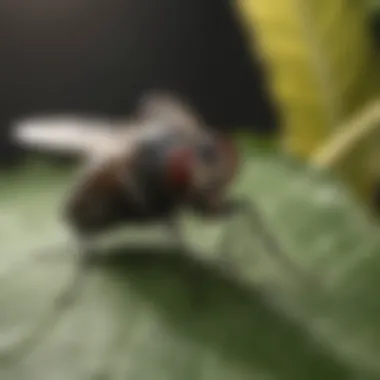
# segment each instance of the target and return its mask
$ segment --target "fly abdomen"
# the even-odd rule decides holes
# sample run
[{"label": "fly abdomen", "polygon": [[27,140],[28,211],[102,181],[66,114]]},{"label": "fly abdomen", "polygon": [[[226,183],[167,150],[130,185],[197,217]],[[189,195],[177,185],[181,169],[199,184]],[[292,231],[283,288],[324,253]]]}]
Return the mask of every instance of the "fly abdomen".
[{"label": "fly abdomen", "polygon": [[98,197],[94,194],[89,193],[80,198],[73,199],[69,201],[65,210],[64,215],[65,220],[72,229],[79,233],[95,232],[101,228],[107,218],[107,207],[100,197]]}]

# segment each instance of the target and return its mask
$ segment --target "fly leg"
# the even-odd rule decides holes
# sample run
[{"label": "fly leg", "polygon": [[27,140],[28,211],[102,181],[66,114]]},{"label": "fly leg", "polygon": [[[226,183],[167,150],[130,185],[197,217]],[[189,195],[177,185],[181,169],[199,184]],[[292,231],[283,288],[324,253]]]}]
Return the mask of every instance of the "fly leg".
[{"label": "fly leg", "polygon": [[204,275],[202,271],[199,259],[189,246],[186,241],[183,229],[181,228],[181,224],[178,218],[172,217],[167,221],[168,231],[177,248],[176,252],[180,253],[180,257],[177,256],[179,267],[185,278],[188,286],[188,301],[191,305],[193,309],[201,308],[207,303],[208,297],[207,286],[204,280]]},{"label": "fly leg", "polygon": [[39,321],[36,327],[35,326],[10,347],[0,354],[0,365],[2,370],[7,369],[8,365],[12,365],[24,359],[51,331],[62,318],[70,309],[73,304],[83,285],[91,257],[91,252],[86,240],[80,240],[80,244],[78,244],[78,252],[76,252],[76,259],[74,265],[74,275],[67,288],[60,292],[53,301],[53,305]]},{"label": "fly leg", "polygon": [[56,304],[58,308],[66,308],[71,306],[80,292],[84,284],[86,277],[91,265],[94,261],[95,257],[93,251],[92,236],[78,235],[76,239],[76,248],[74,260],[72,279],[70,280],[68,288],[60,295],[56,298]]},{"label": "fly leg", "polygon": [[245,207],[240,200],[228,199],[224,201],[219,203],[218,207],[208,211],[211,216],[220,218],[227,219],[225,230],[222,235],[218,251],[219,260],[218,264],[219,264],[223,271],[230,273],[236,271],[236,264],[234,260],[234,243],[238,238],[233,232],[234,222],[234,218],[240,213],[245,211]]},{"label": "fly leg", "polygon": [[271,255],[273,259],[277,261],[284,266],[291,276],[293,276],[301,281],[314,287],[321,287],[322,285],[320,279],[313,274],[303,268],[290,257],[285,250],[282,249],[277,239],[271,233],[258,209],[258,207],[251,202],[245,202],[246,205],[245,209],[248,216],[252,231],[260,234],[262,240],[267,250],[267,254]]},{"label": "fly leg", "polygon": [[[299,266],[282,248],[279,243],[266,224],[264,219],[259,211],[258,207],[250,201],[244,200],[239,200],[233,202],[229,207],[229,213],[240,213],[247,216],[249,226],[251,233],[259,236],[265,248],[266,253],[272,257],[272,259],[280,263],[288,271],[290,275],[313,285],[320,285],[319,280]],[[235,236],[231,227],[224,236],[221,245],[225,256],[231,261],[231,255],[227,252],[232,252],[231,243],[233,239],[239,239],[237,230]]]},{"label": "fly leg", "polygon": [[178,251],[182,253],[187,254],[189,250],[188,246],[186,242],[180,221],[177,215],[170,215],[166,221],[167,230],[170,238],[174,243]]}]

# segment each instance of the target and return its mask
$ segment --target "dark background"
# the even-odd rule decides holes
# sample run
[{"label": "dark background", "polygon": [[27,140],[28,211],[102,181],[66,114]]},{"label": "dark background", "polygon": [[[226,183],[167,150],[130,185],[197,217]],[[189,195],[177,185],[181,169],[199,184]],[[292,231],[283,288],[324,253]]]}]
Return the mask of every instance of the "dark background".
[{"label": "dark background", "polygon": [[375,42],[378,49],[380,52],[380,6],[379,6],[372,16],[371,23],[371,25]]},{"label": "dark background", "polygon": [[241,31],[227,1],[218,0],[0,0],[0,101],[0,149],[2,157],[9,159],[13,151],[6,139],[9,122],[14,118],[31,114],[47,112],[92,112],[114,115],[123,115],[130,111],[141,94],[147,89],[166,89],[176,91],[190,99],[209,122],[224,128],[235,126],[248,126],[259,132],[273,131],[277,124],[274,109],[267,92],[264,71],[258,60],[252,60],[245,46]]}]

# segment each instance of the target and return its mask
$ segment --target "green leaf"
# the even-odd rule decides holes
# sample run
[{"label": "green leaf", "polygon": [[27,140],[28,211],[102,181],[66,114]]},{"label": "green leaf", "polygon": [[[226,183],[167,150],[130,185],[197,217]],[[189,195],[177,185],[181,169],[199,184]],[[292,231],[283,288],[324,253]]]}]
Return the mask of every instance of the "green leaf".
[{"label": "green leaf", "polygon": [[[45,247],[62,247],[68,238],[58,216],[58,207],[69,181],[70,171],[47,165],[32,165],[0,178],[0,239],[1,243],[0,270],[0,377],[5,380],[56,379],[212,380],[321,379],[377,379],[380,373],[376,361],[380,331],[378,320],[379,301],[375,297],[379,266],[377,228],[341,186],[325,176],[271,154],[249,158],[235,189],[236,195],[245,197],[258,208],[273,237],[284,251],[307,273],[317,274],[324,286],[311,288],[291,273],[286,265],[274,259],[259,230],[252,229],[251,216],[246,214],[217,222],[203,222],[189,216],[183,220],[186,237],[192,249],[191,257],[183,256],[155,236],[160,234],[154,226],[141,233],[142,248],[136,249],[137,231],[127,229],[122,233],[127,242],[118,259],[105,261],[89,270],[85,281],[72,306],[54,318],[54,301],[70,283],[75,264],[68,245],[67,250],[48,260],[35,260],[33,253]],[[229,255],[221,257],[221,238],[228,236]],[[26,337],[33,337],[26,351],[16,351]]]}]

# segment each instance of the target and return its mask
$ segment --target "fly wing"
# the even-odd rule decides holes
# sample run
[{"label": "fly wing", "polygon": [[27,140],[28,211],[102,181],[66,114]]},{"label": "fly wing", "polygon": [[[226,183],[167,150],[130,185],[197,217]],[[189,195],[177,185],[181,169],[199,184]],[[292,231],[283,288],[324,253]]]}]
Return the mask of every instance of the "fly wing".
[{"label": "fly wing", "polygon": [[58,117],[39,117],[23,119],[15,122],[12,127],[12,136],[15,143],[26,148],[39,151],[45,151],[78,156],[87,156],[97,154],[111,149],[119,140],[121,132],[124,140],[128,140],[129,130],[133,130],[132,126],[123,123],[122,131],[110,120],[98,118],[91,118],[64,116]]},{"label": "fly wing", "polygon": [[196,133],[206,128],[204,122],[199,114],[186,102],[178,97],[168,93],[162,92],[157,92],[155,93],[151,93],[143,97],[137,110],[137,116],[143,121],[151,121],[168,125],[174,128],[181,129],[186,133]]}]

